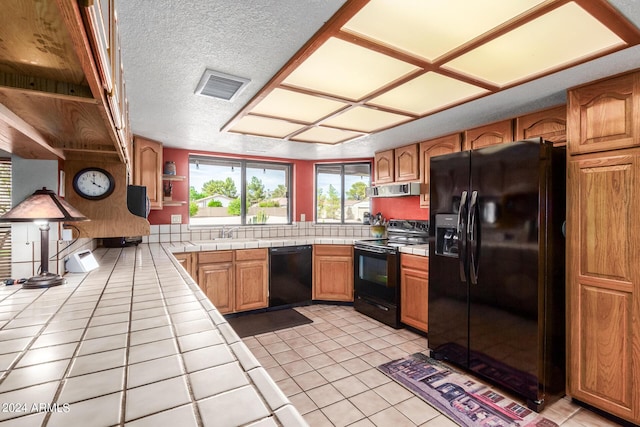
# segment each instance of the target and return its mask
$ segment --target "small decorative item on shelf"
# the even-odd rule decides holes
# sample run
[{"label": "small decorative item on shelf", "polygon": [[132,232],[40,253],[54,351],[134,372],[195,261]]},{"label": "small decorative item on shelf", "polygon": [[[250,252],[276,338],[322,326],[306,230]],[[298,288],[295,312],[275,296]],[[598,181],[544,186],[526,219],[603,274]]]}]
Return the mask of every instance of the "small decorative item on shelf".
[{"label": "small decorative item on shelf", "polygon": [[166,175],[176,175],[176,167],[175,162],[171,161],[167,161],[165,162],[164,173]]},{"label": "small decorative item on shelf", "polygon": [[168,182],[164,184],[164,188],[163,189],[164,195],[163,200],[167,201],[171,201],[172,199],[172,190],[173,184],[170,182]]}]

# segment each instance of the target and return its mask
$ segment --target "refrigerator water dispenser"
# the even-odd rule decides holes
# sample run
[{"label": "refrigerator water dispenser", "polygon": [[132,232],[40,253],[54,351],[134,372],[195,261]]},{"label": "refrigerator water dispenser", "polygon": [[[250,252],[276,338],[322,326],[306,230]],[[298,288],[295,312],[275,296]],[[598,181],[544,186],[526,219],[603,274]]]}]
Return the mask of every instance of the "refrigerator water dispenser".
[{"label": "refrigerator water dispenser", "polygon": [[436,246],[435,251],[437,255],[440,255],[452,257],[458,257],[458,244],[457,221],[457,214],[437,214],[435,220],[436,224],[435,227]]}]

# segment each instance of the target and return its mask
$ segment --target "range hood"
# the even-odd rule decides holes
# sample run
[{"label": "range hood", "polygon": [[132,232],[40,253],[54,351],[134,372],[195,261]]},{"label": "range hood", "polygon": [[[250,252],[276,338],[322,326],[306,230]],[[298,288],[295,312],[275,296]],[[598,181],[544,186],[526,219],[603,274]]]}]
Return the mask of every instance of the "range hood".
[{"label": "range hood", "polygon": [[426,185],[419,182],[413,182],[409,183],[398,183],[381,185],[369,187],[365,190],[368,197],[389,197],[412,196],[418,195],[426,193],[428,189]]}]

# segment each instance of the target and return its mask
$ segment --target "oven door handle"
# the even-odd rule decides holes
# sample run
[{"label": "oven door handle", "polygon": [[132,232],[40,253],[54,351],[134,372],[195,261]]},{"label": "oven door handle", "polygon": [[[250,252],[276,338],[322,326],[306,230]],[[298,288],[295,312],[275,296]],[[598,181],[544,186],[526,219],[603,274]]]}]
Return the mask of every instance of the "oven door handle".
[{"label": "oven door handle", "polygon": [[382,247],[362,247],[356,246],[355,249],[356,250],[363,254],[369,253],[382,254],[386,255],[392,253],[396,252],[395,251]]}]

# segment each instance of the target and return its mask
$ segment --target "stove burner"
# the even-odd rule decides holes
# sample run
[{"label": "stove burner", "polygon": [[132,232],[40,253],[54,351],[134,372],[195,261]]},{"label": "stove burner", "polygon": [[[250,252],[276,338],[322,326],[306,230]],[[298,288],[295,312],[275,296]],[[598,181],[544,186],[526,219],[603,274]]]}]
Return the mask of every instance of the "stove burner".
[{"label": "stove burner", "polygon": [[370,239],[355,241],[355,247],[362,249],[366,249],[379,250],[384,249],[397,251],[401,247],[412,245],[426,244],[428,241],[429,222],[425,220],[391,220],[387,228],[387,239]]}]

